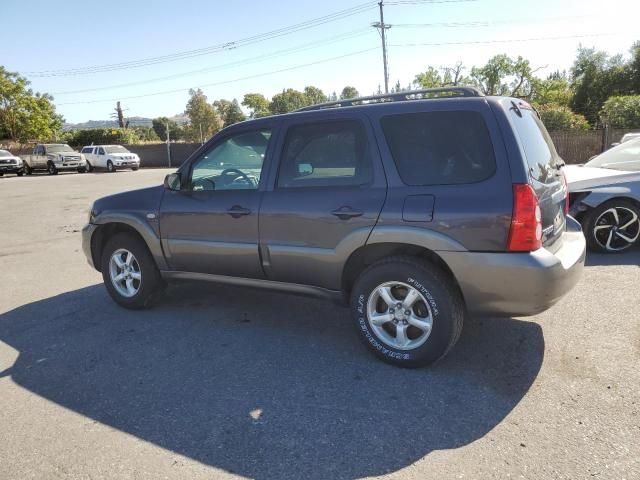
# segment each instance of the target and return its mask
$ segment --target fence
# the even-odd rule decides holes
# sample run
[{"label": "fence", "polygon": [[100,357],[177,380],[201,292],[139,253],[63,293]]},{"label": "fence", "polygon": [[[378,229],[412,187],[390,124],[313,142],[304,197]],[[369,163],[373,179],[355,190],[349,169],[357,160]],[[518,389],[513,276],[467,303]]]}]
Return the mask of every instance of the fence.
[{"label": "fence", "polygon": [[[569,164],[583,163],[610,147],[612,143],[619,141],[624,134],[635,130],[603,128],[594,130],[578,131],[574,130],[564,131],[551,131],[550,135],[560,156]],[[141,166],[149,168],[168,167],[169,163],[167,152],[167,147],[165,143],[157,143],[155,144],[146,144],[124,145],[131,151],[138,154],[141,159]],[[196,150],[200,147],[200,143],[171,143],[171,167],[178,167]],[[15,154],[27,154],[31,152],[31,145],[14,146],[8,148]]]}]

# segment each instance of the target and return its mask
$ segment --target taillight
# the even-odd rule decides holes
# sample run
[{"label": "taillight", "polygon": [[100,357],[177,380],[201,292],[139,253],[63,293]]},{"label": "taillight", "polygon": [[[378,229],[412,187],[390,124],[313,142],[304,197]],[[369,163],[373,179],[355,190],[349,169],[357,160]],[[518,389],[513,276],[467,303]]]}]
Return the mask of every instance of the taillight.
[{"label": "taillight", "polygon": [[513,211],[507,247],[507,251],[518,252],[527,252],[539,249],[542,245],[542,234],[541,211],[537,197],[530,184],[513,184]]}]

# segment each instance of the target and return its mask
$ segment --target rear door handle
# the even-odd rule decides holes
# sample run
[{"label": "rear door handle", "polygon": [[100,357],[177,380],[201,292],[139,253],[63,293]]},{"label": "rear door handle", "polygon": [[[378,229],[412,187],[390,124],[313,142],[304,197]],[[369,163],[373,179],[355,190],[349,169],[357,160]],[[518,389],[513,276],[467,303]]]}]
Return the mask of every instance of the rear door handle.
[{"label": "rear door handle", "polygon": [[337,217],[342,220],[347,220],[351,218],[362,216],[364,213],[363,211],[354,209],[349,206],[344,206],[332,211],[331,214]]},{"label": "rear door handle", "polygon": [[235,205],[228,209],[226,213],[230,215],[234,218],[240,218],[241,216],[245,216],[251,214],[251,210],[240,206],[239,205]]}]

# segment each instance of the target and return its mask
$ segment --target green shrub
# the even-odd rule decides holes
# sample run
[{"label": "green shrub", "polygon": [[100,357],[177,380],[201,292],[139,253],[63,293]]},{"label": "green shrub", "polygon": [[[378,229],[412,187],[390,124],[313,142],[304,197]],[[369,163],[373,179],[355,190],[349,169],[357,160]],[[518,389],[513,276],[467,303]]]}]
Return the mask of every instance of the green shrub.
[{"label": "green shrub", "polygon": [[71,132],[68,142],[71,146],[78,147],[94,144],[135,144],[140,142],[140,137],[136,130],[132,129],[114,128],[102,128],[98,129],[91,129],[75,130]]},{"label": "green shrub", "polygon": [[552,131],[569,130],[587,130],[589,126],[587,119],[582,115],[575,113],[568,107],[554,103],[549,103],[542,105],[536,105],[542,121],[548,130]]},{"label": "green shrub", "polygon": [[601,117],[604,123],[607,123],[614,128],[626,128],[624,129],[640,128],[640,95],[628,95],[626,96],[613,96],[608,98],[604,104],[601,113]]}]

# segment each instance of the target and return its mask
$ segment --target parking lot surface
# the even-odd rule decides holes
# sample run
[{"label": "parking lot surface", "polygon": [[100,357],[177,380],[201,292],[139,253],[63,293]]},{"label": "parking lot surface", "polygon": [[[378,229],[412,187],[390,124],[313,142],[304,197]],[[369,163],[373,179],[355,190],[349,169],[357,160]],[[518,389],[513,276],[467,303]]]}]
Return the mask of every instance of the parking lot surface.
[{"label": "parking lot surface", "polygon": [[168,170],[142,170],[137,172],[0,178],[0,475],[1,479],[88,478],[224,478],[317,479],[379,477],[410,479],[563,478],[640,479],[640,250],[617,256],[589,255],[582,282],[552,310],[531,318],[472,318],[465,326],[460,342],[446,359],[427,370],[401,370],[376,361],[358,341],[346,309],[319,300],[240,288],[190,284],[170,287],[163,301],[152,310],[137,312],[123,310],[108,298],[100,275],[89,267],[80,249],[80,232],[93,199],[109,193],[160,183]]}]

